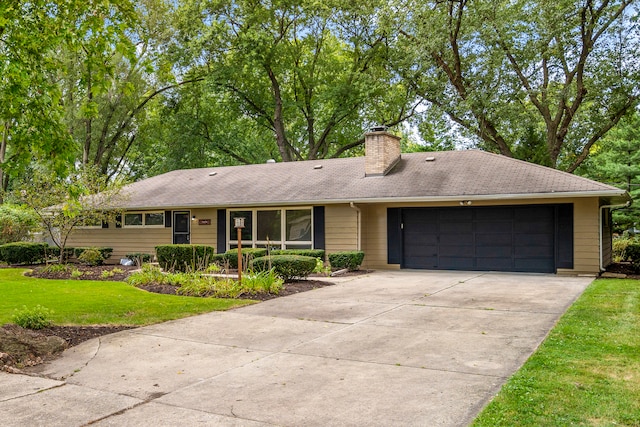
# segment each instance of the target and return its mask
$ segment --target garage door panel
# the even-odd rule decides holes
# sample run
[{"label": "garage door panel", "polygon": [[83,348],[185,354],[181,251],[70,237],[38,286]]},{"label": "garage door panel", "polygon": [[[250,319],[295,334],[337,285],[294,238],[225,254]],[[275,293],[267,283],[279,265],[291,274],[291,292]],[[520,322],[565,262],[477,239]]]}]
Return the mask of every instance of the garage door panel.
[{"label": "garage door panel", "polygon": [[466,223],[458,222],[441,222],[439,228],[440,233],[458,233],[460,234],[465,233],[469,233],[473,232],[473,223],[471,222]]},{"label": "garage door panel", "polygon": [[476,247],[475,255],[479,258],[507,258],[511,259],[513,253],[513,249],[511,245],[507,246],[487,246],[480,248]]},{"label": "garage door panel", "polygon": [[477,269],[487,271],[487,270],[494,271],[513,271],[513,263],[511,258],[477,258]]},{"label": "garage door panel", "polygon": [[550,268],[554,265],[554,258],[532,259],[531,258],[525,259],[519,259],[515,258],[514,261],[514,271],[529,272],[538,272],[543,273],[550,272]]},{"label": "garage door panel", "polygon": [[438,269],[438,256],[410,256],[405,258],[404,263],[404,268],[423,268]]},{"label": "garage door panel", "polygon": [[464,246],[444,245],[439,246],[439,255],[442,257],[450,257],[448,256],[455,257],[470,257],[472,258],[475,254],[475,249],[473,245]]},{"label": "garage door panel", "polygon": [[494,246],[511,245],[513,237],[511,233],[495,233],[491,234],[485,233],[476,233],[476,245],[479,247],[490,246]]},{"label": "garage door panel", "polygon": [[514,236],[514,242],[519,246],[554,246],[554,239],[553,235],[545,234],[529,234],[515,233]]},{"label": "garage door panel", "polygon": [[460,245],[463,246],[470,245],[474,245],[474,239],[472,233],[459,233],[444,233],[440,234],[439,238],[439,242],[441,246],[456,246]]},{"label": "garage door panel", "polygon": [[477,222],[475,228],[475,232],[489,232],[494,233],[498,232],[505,233],[512,233],[512,221],[485,221],[483,222]]},{"label": "garage door panel", "polygon": [[454,257],[440,256],[438,266],[439,269],[460,270],[471,270],[475,269],[475,263],[473,257]]},{"label": "garage door panel", "polygon": [[517,258],[549,258],[553,251],[553,246],[527,246],[525,247],[521,246],[517,246],[514,251],[514,256]]}]

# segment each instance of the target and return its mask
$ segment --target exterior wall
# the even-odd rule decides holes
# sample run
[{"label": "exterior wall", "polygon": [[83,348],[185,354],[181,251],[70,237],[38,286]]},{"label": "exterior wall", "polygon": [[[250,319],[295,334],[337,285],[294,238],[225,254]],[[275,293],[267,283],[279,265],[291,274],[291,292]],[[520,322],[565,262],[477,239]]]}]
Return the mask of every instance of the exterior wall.
[{"label": "exterior wall", "polygon": [[358,248],[358,211],[352,208],[347,204],[341,205],[327,205],[325,208],[325,248],[327,253],[342,251],[354,250]]},{"label": "exterior wall", "polygon": [[[213,208],[207,209],[191,209],[191,214],[197,218],[193,221],[191,221],[191,243],[196,244],[214,246],[217,252],[217,210]],[[210,220],[210,225],[200,225],[199,220]]]},{"label": "exterior wall", "polygon": [[[524,200],[496,201],[474,202],[473,206],[519,205],[526,204],[547,204],[574,203],[574,269],[558,269],[558,274],[593,274],[599,272],[599,211],[598,198],[584,198],[582,199],[552,199]],[[455,202],[445,203],[421,203],[358,205],[362,211],[362,249],[365,253],[364,267],[378,269],[399,269],[400,265],[387,263],[387,208],[392,207],[455,207],[460,205]]]},{"label": "exterior wall", "polygon": [[[116,228],[114,222],[105,229],[98,228],[76,229],[67,242],[68,247],[87,247],[91,246],[110,247],[114,249],[112,255],[106,262],[110,264],[117,264],[127,253],[138,252],[155,254],[155,246],[173,243],[173,227],[147,227],[136,228],[130,227]],[[191,244],[203,244],[215,246],[217,235],[216,223],[217,213],[215,209],[185,209],[179,211],[190,211],[190,215],[195,215],[197,220],[191,221]],[[198,219],[211,219],[211,225],[198,225]]]},{"label": "exterior wall", "polygon": [[602,211],[603,219],[602,230],[603,246],[602,251],[603,263],[603,267],[609,266],[613,261],[613,249],[612,245],[613,233],[611,211],[611,209],[607,208]]},{"label": "exterior wall", "polygon": [[71,235],[67,242],[67,247],[86,247],[90,246],[109,247],[114,249],[112,256],[105,262],[111,264],[117,264],[121,258],[124,258],[127,253],[138,252],[155,254],[155,246],[161,244],[170,244],[172,241],[172,228],[115,228],[115,224],[110,224],[108,229],[78,229]]}]

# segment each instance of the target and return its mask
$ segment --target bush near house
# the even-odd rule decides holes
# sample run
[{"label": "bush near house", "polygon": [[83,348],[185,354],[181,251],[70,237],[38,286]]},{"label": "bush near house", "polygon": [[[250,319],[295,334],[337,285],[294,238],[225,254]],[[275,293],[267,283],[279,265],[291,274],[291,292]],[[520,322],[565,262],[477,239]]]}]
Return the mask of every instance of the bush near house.
[{"label": "bush near house", "polygon": [[[253,259],[266,256],[267,254],[267,249],[263,248],[242,248],[243,266],[248,266]],[[229,267],[236,269],[238,268],[238,249],[231,249],[224,254],[227,262],[229,263]]]},{"label": "bush near house", "polygon": [[258,272],[270,270],[271,267],[276,274],[286,282],[298,278],[303,279],[307,277],[314,271],[318,258],[298,255],[272,255],[271,257],[258,257],[249,262],[249,269]]},{"label": "bush near house", "polygon": [[363,251],[344,251],[342,252],[336,252],[328,255],[328,257],[331,267],[335,269],[342,269],[357,270],[362,263],[365,255]]},{"label": "bush near house", "polygon": [[212,259],[215,254],[215,250],[213,246],[201,245],[178,244],[174,245],[160,245],[155,247],[157,260],[162,269],[172,271],[195,271],[205,269],[212,261]]},{"label": "bush near house", "polygon": [[150,263],[154,255],[150,254],[138,252],[134,252],[136,253],[126,253],[125,257],[133,261],[139,266],[143,264],[144,263]]},{"label": "bush near house", "polygon": [[9,264],[35,264],[45,261],[48,253],[52,251],[47,244],[43,243],[17,242],[0,245],[0,261],[3,261]]},{"label": "bush near house", "polygon": [[635,243],[637,244],[631,244],[626,247],[626,254],[628,258],[631,262],[636,271],[640,271],[640,244]]},{"label": "bush near house", "polygon": [[285,249],[283,250],[275,250],[271,251],[271,255],[295,255],[306,256],[320,259],[324,261],[325,257],[325,250],[321,249]]},{"label": "bush near house", "polygon": [[104,261],[110,257],[113,251],[113,248],[107,247],[79,247],[77,248],[73,248],[73,252],[76,258],[82,263],[95,266],[96,265],[102,265]]}]

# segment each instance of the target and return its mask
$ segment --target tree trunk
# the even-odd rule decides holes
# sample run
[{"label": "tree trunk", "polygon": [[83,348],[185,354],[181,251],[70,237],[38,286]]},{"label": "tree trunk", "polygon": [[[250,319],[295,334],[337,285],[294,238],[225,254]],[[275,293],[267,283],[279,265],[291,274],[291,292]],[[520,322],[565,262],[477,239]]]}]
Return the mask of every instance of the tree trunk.
[{"label": "tree trunk", "polygon": [[4,193],[7,189],[8,180],[5,179],[5,175],[4,170],[2,166],[4,164],[8,142],[9,125],[8,121],[3,123],[2,139],[0,143],[0,186],[1,184],[0,193],[0,204],[4,204]]}]

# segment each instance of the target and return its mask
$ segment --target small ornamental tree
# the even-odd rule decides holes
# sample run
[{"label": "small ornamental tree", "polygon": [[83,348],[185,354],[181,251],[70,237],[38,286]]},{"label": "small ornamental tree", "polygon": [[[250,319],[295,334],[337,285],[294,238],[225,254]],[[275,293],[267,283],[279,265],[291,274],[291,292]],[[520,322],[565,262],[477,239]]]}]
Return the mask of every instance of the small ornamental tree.
[{"label": "small ornamental tree", "polygon": [[59,250],[59,260],[65,260],[65,250],[68,239],[79,226],[97,225],[115,221],[116,217],[122,214],[121,206],[125,199],[121,192],[122,182],[109,182],[106,177],[99,174],[94,167],[88,166],[67,178],[61,178],[52,173],[36,172],[19,192],[18,196],[26,206],[30,207],[40,219],[44,230]]},{"label": "small ornamental tree", "polygon": [[0,244],[24,241],[28,237],[30,232],[36,231],[39,223],[38,218],[30,209],[18,205],[6,204],[0,205]]}]

